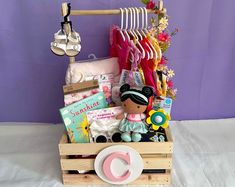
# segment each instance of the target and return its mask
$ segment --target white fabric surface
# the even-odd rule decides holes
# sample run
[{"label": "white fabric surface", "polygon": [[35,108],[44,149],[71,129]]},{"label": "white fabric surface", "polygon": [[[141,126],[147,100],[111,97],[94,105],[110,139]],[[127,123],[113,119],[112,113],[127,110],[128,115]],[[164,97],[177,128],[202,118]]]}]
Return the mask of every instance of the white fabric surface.
[{"label": "white fabric surface", "polygon": [[[70,84],[79,82],[83,82],[85,80],[91,80],[91,77],[99,75],[110,74],[114,75],[114,82],[117,83],[119,79],[120,76],[118,75],[120,74],[119,70],[118,59],[115,57],[111,57],[113,58],[95,59],[96,60],[81,61],[74,63],[69,64],[68,68],[66,72],[65,80],[66,84]],[[90,77],[89,79],[87,78]]]},{"label": "white fabric surface", "polygon": [[[234,119],[216,120],[186,121],[177,121],[171,122],[170,126],[174,141],[173,167],[172,178],[172,187],[235,187],[235,181],[235,117]],[[62,187],[58,151],[58,143],[64,129],[63,125],[40,124],[24,123],[0,123],[0,187]]]}]

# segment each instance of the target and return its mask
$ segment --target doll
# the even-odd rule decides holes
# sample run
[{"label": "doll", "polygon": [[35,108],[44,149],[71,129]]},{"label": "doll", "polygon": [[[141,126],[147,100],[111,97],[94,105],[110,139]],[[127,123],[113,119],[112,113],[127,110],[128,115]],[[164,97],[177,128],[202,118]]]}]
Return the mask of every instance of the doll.
[{"label": "doll", "polygon": [[145,86],[142,90],[130,89],[130,85],[129,84],[125,84],[121,86],[120,90],[122,106],[125,114],[121,114],[116,117],[123,120],[120,122],[119,129],[122,133],[121,137],[123,141],[128,142],[132,141],[137,142],[141,141],[142,136],[140,135],[148,132],[146,124],[144,121],[145,117],[146,117],[144,113],[146,110],[148,106],[149,102],[149,98],[153,95],[153,91],[151,87]]}]

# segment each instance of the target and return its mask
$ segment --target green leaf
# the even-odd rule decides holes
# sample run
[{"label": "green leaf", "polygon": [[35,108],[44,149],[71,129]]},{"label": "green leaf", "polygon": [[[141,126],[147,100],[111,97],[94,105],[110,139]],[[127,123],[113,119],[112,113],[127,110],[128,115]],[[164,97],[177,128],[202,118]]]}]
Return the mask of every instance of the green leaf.
[{"label": "green leaf", "polygon": [[158,14],[158,22],[165,16],[162,14]]},{"label": "green leaf", "polygon": [[142,3],[146,5],[148,4],[150,0],[141,0]]}]

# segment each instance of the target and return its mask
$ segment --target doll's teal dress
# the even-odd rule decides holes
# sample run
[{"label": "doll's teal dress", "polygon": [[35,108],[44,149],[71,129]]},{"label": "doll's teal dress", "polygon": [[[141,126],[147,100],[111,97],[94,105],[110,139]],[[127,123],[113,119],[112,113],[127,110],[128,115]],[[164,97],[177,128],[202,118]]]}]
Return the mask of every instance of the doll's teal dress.
[{"label": "doll's teal dress", "polygon": [[132,132],[144,134],[148,132],[147,126],[145,122],[142,120],[145,119],[145,115],[143,114],[128,114],[127,113],[126,118],[125,118],[120,122],[119,129],[122,132]]}]

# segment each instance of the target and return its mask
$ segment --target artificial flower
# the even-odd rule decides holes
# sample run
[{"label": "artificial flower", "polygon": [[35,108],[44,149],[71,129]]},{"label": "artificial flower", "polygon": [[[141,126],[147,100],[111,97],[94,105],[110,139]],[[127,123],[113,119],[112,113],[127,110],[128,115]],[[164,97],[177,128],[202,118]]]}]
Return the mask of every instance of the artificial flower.
[{"label": "artificial flower", "polygon": [[168,71],[168,67],[165,65],[159,65],[157,69],[159,71],[161,71],[165,73]]},{"label": "artificial flower", "polygon": [[168,48],[169,48],[171,43],[170,40],[166,42],[163,42],[159,41],[159,45],[162,51],[163,54]]},{"label": "artificial flower", "polygon": [[173,70],[171,69],[169,70],[168,70],[167,74],[169,78],[172,78],[175,74]]},{"label": "artificial flower", "polygon": [[166,65],[167,63],[167,59],[163,56],[158,64],[159,65]]},{"label": "artificial flower", "polygon": [[179,31],[179,29],[177,28],[170,34],[172,36],[176,35]]},{"label": "artificial flower", "polygon": [[177,89],[173,89],[172,92],[175,96],[176,95],[178,90]]},{"label": "artificial flower", "polygon": [[[172,37],[176,35],[179,30],[178,28],[174,29],[174,31],[172,32],[167,30],[168,24],[168,19],[169,17],[165,14],[167,13],[159,13],[159,10],[157,4],[154,8],[155,3],[153,1],[155,0],[141,0],[141,2],[145,4],[145,6],[151,9],[155,10],[155,15],[151,18],[150,23],[151,21],[151,27],[149,31],[150,35],[155,38],[156,38],[159,44],[162,54],[166,54],[165,53],[170,46],[172,41],[171,40]],[[167,75],[167,84],[168,86],[166,95],[174,100],[177,92],[177,89],[173,89],[173,82],[169,79],[173,77],[174,76],[174,72],[173,70],[169,70],[167,66],[168,62],[168,61],[164,56],[158,63],[157,67],[157,71],[161,71]],[[143,73],[141,70],[141,74],[143,78]]]},{"label": "artificial flower", "polygon": [[148,4],[150,0],[142,0],[140,1],[146,5]]},{"label": "artificial flower", "polygon": [[170,37],[168,33],[164,32],[160,33],[158,36],[158,40],[161,42],[168,42],[170,39]]},{"label": "artificial flower", "polygon": [[160,33],[162,32],[167,28],[168,24],[168,18],[166,17],[162,17],[159,22],[158,29]]},{"label": "artificial flower", "polygon": [[150,19],[150,23],[153,25],[155,23],[155,19],[153,17]]},{"label": "artificial flower", "polygon": [[147,124],[153,125],[151,126],[154,130],[158,130],[160,128],[158,127],[167,128],[168,126],[168,122],[171,118],[170,115],[168,115],[163,109],[160,109],[156,110],[152,110],[149,112],[149,116],[146,120]]},{"label": "artificial flower", "polygon": [[173,88],[173,81],[172,80],[168,80],[167,82],[167,86],[171,89]]},{"label": "artificial flower", "polygon": [[163,72],[167,72],[168,71],[168,67],[166,66],[162,66],[162,70]]},{"label": "artificial flower", "polygon": [[173,99],[174,101],[176,99],[176,95],[175,97],[177,89],[168,89],[167,92],[167,97],[169,97]]},{"label": "artificial flower", "polygon": [[155,2],[154,2],[151,0],[147,3],[146,8],[149,9],[154,9],[155,7]]},{"label": "artificial flower", "polygon": [[160,19],[159,24],[165,25],[168,26],[168,18],[166,17],[164,17]]}]

